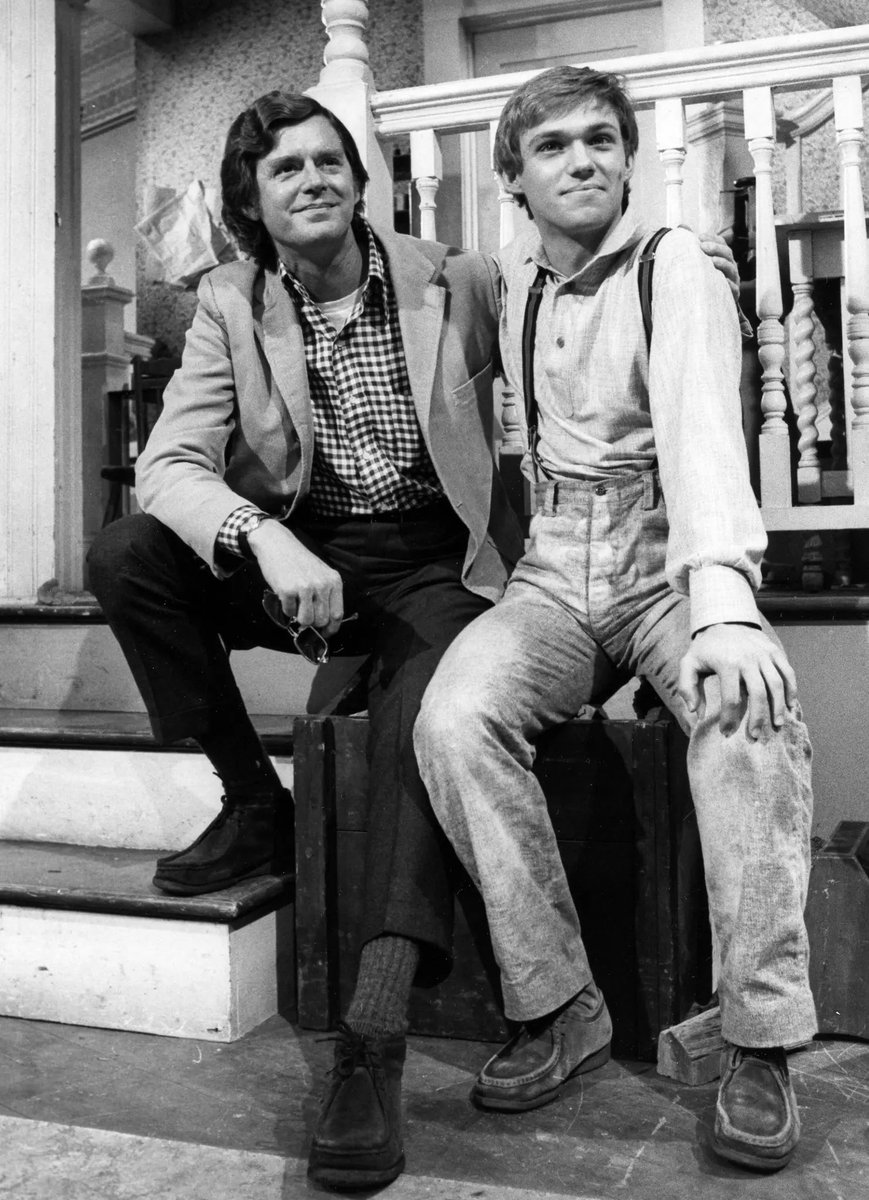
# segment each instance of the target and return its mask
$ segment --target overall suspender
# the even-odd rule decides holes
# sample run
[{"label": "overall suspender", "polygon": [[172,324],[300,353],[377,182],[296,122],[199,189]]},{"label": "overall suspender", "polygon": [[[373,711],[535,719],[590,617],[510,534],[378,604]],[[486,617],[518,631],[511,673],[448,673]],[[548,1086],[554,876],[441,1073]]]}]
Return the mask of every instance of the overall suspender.
[{"label": "overall suspender", "polygon": [[537,407],[534,386],[534,354],[537,319],[547,275],[543,267],[538,267],[536,277],[529,290],[524,316],[522,342],[523,388],[529,444],[535,476],[537,475]]}]

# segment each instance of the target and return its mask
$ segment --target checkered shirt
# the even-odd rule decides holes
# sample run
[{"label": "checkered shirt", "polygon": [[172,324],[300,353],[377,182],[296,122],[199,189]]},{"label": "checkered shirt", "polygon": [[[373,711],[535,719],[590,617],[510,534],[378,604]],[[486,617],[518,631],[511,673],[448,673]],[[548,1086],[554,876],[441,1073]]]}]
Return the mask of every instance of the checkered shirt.
[{"label": "checkered shirt", "polygon": [[297,308],[303,330],[307,371],[314,416],[315,447],[310,494],[305,502],[309,511],[325,517],[417,508],[441,496],[442,491],[422,436],[411,394],[393,286],[379,246],[369,226],[363,222],[368,244],[368,272],[365,287],[340,333],[327,320],[302,284],[282,268],[282,276]]},{"label": "checkered shirt", "polygon": [[[368,272],[364,289],[342,330],[338,333],[323,315],[305,287],[281,265],[281,275],[298,312],[303,332],[309,388],[313,407],[315,444],[310,493],[306,500],[307,511],[323,516],[367,515],[377,511],[412,510],[441,497],[443,492],[423,439],[412,398],[393,288],[380,246],[367,223],[363,222],[368,244]],[[242,554],[238,534],[248,532],[260,510],[245,503],[231,513],[217,534],[217,546],[233,555]]]}]

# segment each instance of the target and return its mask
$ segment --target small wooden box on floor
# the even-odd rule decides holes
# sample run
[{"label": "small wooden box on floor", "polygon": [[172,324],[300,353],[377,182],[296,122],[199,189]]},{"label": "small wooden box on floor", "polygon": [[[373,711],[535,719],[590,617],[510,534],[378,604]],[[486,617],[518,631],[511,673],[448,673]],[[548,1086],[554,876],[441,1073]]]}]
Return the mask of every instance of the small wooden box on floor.
[{"label": "small wooden box on floor", "polygon": [[[620,1056],[655,1061],[658,1032],[684,1018],[693,1002],[709,995],[708,921],[700,849],[685,768],[686,740],[672,720],[620,721],[581,718],[541,738],[535,770],[544,788],[595,975],[606,995],[615,1025],[614,1050]],[[363,899],[368,769],[366,761],[367,719],[352,717],[300,717],[294,725],[294,778],[298,845],[296,897],[299,1024],[306,1028],[329,1029],[348,1003],[355,978],[359,949],[355,930]],[[497,980],[482,903],[470,883],[457,896],[454,970],[438,988],[414,991],[411,1012],[411,1033],[501,1041],[509,1032],[500,1010]]]},{"label": "small wooden box on floor", "polygon": [[843,821],[838,824],[832,837],[816,856],[812,864],[806,910],[806,920],[810,949],[810,981],[816,1004],[820,1033],[869,1038],[869,821]]}]

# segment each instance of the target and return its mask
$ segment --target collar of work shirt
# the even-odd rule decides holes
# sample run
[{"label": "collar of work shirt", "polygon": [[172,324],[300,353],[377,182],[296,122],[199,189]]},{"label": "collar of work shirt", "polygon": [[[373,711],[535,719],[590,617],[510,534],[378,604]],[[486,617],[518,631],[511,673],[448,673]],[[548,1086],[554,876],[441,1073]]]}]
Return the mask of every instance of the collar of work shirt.
[{"label": "collar of work shirt", "polygon": [[572,276],[563,276],[549,261],[542,240],[536,232],[528,247],[527,262],[546,271],[558,287],[570,284],[571,290],[588,293],[594,292],[608,274],[615,259],[628,256],[643,239],[647,231],[643,224],[627,211],[609,232],[595,254]]}]

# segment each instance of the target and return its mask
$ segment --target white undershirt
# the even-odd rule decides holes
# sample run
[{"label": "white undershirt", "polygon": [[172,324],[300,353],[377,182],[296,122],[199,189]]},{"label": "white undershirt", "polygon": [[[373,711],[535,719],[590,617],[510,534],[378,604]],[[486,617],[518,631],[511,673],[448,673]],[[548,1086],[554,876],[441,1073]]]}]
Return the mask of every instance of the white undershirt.
[{"label": "white undershirt", "polygon": [[330,301],[317,302],[317,306],[325,318],[335,329],[339,333],[349,318],[357,302],[364,290],[364,283],[347,296]]}]

